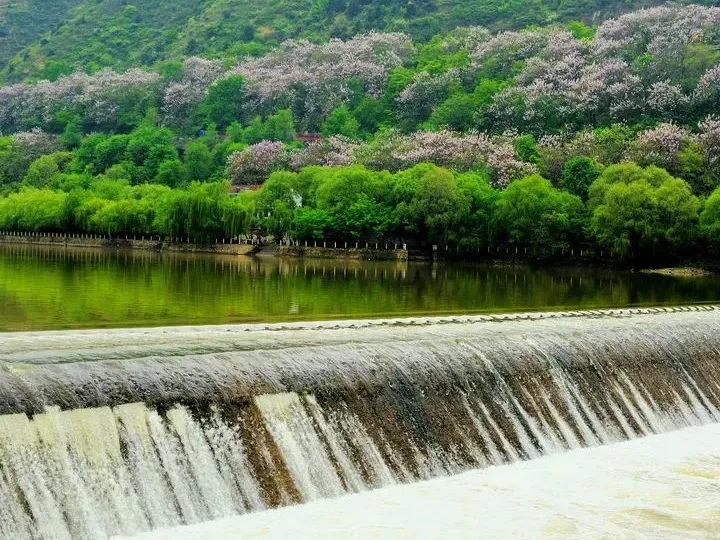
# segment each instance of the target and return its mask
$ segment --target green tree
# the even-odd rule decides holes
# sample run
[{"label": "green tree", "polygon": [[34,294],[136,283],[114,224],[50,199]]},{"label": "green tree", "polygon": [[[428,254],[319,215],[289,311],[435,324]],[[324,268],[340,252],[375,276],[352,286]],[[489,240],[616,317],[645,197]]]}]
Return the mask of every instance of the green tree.
[{"label": "green tree", "polygon": [[342,232],[344,236],[348,236],[354,239],[369,239],[373,238],[377,239],[382,238],[386,235],[390,224],[391,214],[391,209],[379,203],[366,193],[360,193],[355,200],[340,215],[336,216],[336,225]]},{"label": "green tree", "polygon": [[587,201],[589,186],[600,176],[602,169],[594,160],[586,156],[576,156],[567,161],[563,169],[559,184],[561,188],[579,197],[584,201]]},{"label": "green tree", "polygon": [[258,143],[265,140],[265,125],[261,116],[255,116],[248,126],[242,130],[240,137],[242,137],[236,142],[242,142],[250,145]]},{"label": "green tree", "polygon": [[376,132],[387,116],[387,112],[381,101],[370,96],[365,96],[357,105],[353,111],[353,114],[358,122],[362,134],[372,134]]},{"label": "green tree", "polygon": [[326,238],[333,229],[334,222],[330,213],[323,209],[301,208],[296,212],[293,224],[294,231],[297,238],[303,240],[322,240]]},{"label": "green tree", "polygon": [[294,207],[290,207],[285,201],[277,200],[273,202],[271,208],[263,219],[263,227],[267,233],[273,237],[275,241],[279,241],[287,237],[292,227],[294,216]]},{"label": "green tree", "polygon": [[679,165],[679,175],[690,184],[696,194],[707,195],[717,186],[718,182],[709,169],[707,161],[702,148],[696,143],[691,143],[677,153],[677,157]]},{"label": "green tree", "polygon": [[387,197],[391,177],[388,173],[371,171],[361,166],[352,166],[335,169],[324,169],[317,171],[320,177],[316,179],[315,200],[317,207],[329,210],[335,215],[350,207],[362,193],[376,200],[381,201]]},{"label": "green tree", "polygon": [[464,131],[470,129],[473,125],[473,120],[475,111],[475,107],[473,97],[463,92],[457,92],[441,103],[434,108],[427,123],[431,128],[436,129],[444,127],[457,131]]},{"label": "green tree", "polygon": [[112,166],[125,160],[127,148],[130,141],[130,137],[126,135],[116,135],[99,142],[95,147],[92,162],[94,171],[99,173],[103,172]]},{"label": "green tree", "polygon": [[32,187],[41,188],[49,184],[53,177],[64,170],[65,166],[74,158],[70,152],[60,152],[58,153],[42,156],[35,160],[30,166],[23,180],[24,184]]},{"label": "green tree", "polygon": [[207,96],[200,106],[199,111],[205,122],[215,124],[220,129],[224,129],[235,121],[241,121],[243,116],[242,112],[242,108],[245,97],[245,81],[243,77],[239,75],[233,75],[219,80],[212,85],[208,90]]},{"label": "green tree", "polygon": [[213,242],[217,239],[225,236],[225,223],[223,219],[223,201],[229,198],[227,192],[227,186],[222,183],[200,183],[194,182],[185,190],[176,190],[163,201],[163,205],[159,207],[157,221],[158,227],[171,236],[187,237],[200,242]]},{"label": "green tree", "polygon": [[321,133],[325,138],[334,135],[341,135],[346,137],[355,139],[359,138],[360,130],[360,125],[358,121],[353,115],[346,105],[342,105],[332,111],[323,123],[321,127]]},{"label": "green tree", "polygon": [[295,137],[294,123],[291,109],[283,109],[277,113],[268,117],[264,124],[264,138],[268,140],[275,141],[288,142],[292,141]]},{"label": "green tree", "polygon": [[584,215],[584,207],[580,197],[555,189],[549,181],[539,175],[533,175],[511,183],[498,199],[496,206],[496,217],[499,227],[510,244],[544,250],[553,246],[569,246],[579,235]]},{"label": "green tree", "polygon": [[205,142],[201,140],[197,140],[188,144],[185,150],[184,161],[187,172],[190,179],[196,181],[206,181],[211,178],[215,170],[212,153]]},{"label": "green tree", "polygon": [[619,258],[669,256],[677,249],[692,242],[696,229],[700,204],[685,181],[673,177],[664,170],[651,166],[644,169],[634,164],[622,164],[608,167],[590,188],[588,205],[591,210],[590,231],[600,245]]},{"label": "green tree", "polygon": [[460,239],[459,244],[460,248],[467,251],[477,251],[492,245],[495,243],[497,232],[497,224],[495,218],[495,210],[498,200],[501,196],[501,192],[492,188],[489,182],[489,173],[486,171],[481,174],[477,172],[464,173],[456,177],[457,189],[470,200],[470,213],[460,224],[459,233]]},{"label": "green tree", "polygon": [[220,191],[216,194],[219,197],[220,221],[223,228],[224,236],[228,238],[233,238],[249,232],[255,208],[255,194],[251,192],[240,193],[236,196],[230,197]]},{"label": "green tree", "polygon": [[418,230],[420,238],[434,244],[442,246],[459,241],[456,235],[459,225],[466,219],[470,212],[471,199],[456,186],[454,175],[450,171],[431,165],[417,167],[396,179],[396,196],[400,193],[403,199],[409,198],[409,204],[400,203],[396,211],[396,220],[408,222],[412,230]]},{"label": "green tree", "polygon": [[567,27],[571,34],[577,39],[584,40],[588,40],[593,38],[596,32],[597,28],[593,26],[589,27],[582,21],[572,21],[568,23]]},{"label": "green tree", "polygon": [[70,67],[67,62],[62,61],[48,60],[45,64],[43,71],[43,78],[50,81],[55,81],[62,76],[68,75],[73,71]]},{"label": "green tree", "polygon": [[634,134],[633,130],[625,124],[614,124],[610,126],[599,128],[594,131],[595,140],[594,151],[595,149],[594,157],[600,163],[606,165],[620,163],[624,161],[631,140]]},{"label": "green tree", "polygon": [[284,171],[272,173],[264,183],[259,193],[258,193],[256,206],[258,211],[263,214],[269,213],[276,201],[281,201],[289,208],[294,209],[297,205],[298,196],[293,186],[298,176],[294,173]]},{"label": "green tree", "polygon": [[188,172],[186,167],[179,159],[170,159],[160,163],[157,169],[157,173],[154,179],[155,183],[174,188],[184,186],[188,180]]},{"label": "green tree", "polygon": [[530,163],[537,164],[540,158],[540,151],[536,143],[535,138],[531,135],[525,135],[516,138],[513,143],[517,157],[521,160]]},{"label": "green tree", "polygon": [[42,231],[60,231],[67,230],[68,224],[66,220],[66,206],[68,198],[67,193],[29,188],[4,198],[0,198],[0,228],[5,230]]},{"label": "green tree", "polygon": [[81,128],[77,121],[73,121],[68,123],[65,127],[62,135],[60,139],[65,148],[69,150],[75,150],[80,146],[83,140],[83,136]]},{"label": "green tree", "polygon": [[720,248],[720,187],[709,196],[705,203],[699,220],[700,232],[709,244],[716,250]]},{"label": "green tree", "polygon": [[125,155],[128,160],[136,166],[136,170],[133,179],[137,183],[152,181],[158,173],[160,164],[166,161],[173,161],[178,160],[178,154],[174,142],[174,135],[171,130],[164,128],[157,128],[149,126],[144,126],[137,129],[130,134]]}]

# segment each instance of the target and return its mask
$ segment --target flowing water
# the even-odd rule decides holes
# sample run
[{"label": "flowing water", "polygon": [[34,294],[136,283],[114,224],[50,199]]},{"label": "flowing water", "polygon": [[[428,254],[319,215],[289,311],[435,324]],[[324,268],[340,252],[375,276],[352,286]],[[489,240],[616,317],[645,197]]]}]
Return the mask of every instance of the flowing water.
[{"label": "flowing water", "polygon": [[298,260],[104,250],[89,250],[23,245],[0,245],[0,331],[171,325],[385,317],[564,309],[589,309],[616,307],[720,303],[720,276],[681,278],[585,268],[535,268],[511,266]]},{"label": "flowing water", "polygon": [[703,540],[720,538],[720,425],[713,424],[601,447],[579,450],[515,464],[468,472],[460,475],[407,485],[389,487],[371,492],[191,526],[161,530],[140,535],[136,540],[209,539],[366,538],[384,539],[411,538],[459,538],[568,540],[572,539]]},{"label": "flowing water", "polygon": [[498,465],[530,460],[575,449],[605,445],[720,422],[720,308],[698,307],[604,312],[539,313],[519,315],[232,326],[4,334],[0,343],[0,538],[98,538],[211,520]]}]

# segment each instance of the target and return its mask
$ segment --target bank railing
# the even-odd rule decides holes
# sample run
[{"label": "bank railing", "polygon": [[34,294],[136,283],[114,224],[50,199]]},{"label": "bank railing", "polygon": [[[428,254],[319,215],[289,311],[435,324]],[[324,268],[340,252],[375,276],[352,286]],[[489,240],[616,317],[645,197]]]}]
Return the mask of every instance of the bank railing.
[{"label": "bank railing", "polygon": [[278,246],[303,249],[396,251],[401,250],[427,255],[436,255],[442,258],[515,259],[612,260],[611,254],[607,251],[598,249],[594,246],[533,246],[505,244],[472,248],[443,245],[422,246],[400,241],[355,241],[282,239],[276,241],[272,236],[244,235],[227,238],[218,237],[210,241],[195,238],[189,236],[140,235],[58,232],[0,231],[0,238],[26,238],[28,242],[48,240],[52,242],[77,241],[88,241],[121,244],[125,242],[143,242],[172,244],[217,245],[227,245]]}]

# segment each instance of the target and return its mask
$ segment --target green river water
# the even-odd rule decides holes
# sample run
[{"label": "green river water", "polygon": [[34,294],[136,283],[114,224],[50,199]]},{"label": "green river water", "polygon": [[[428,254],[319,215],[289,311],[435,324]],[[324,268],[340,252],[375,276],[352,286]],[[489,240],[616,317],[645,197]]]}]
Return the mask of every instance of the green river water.
[{"label": "green river water", "polygon": [[275,258],[177,254],[114,250],[89,250],[0,244],[0,331],[150,326],[354,318],[369,318],[541,310],[562,310],[656,305],[675,305],[720,302],[720,277],[671,277],[592,268],[543,268],[485,264],[372,262],[280,259]]}]

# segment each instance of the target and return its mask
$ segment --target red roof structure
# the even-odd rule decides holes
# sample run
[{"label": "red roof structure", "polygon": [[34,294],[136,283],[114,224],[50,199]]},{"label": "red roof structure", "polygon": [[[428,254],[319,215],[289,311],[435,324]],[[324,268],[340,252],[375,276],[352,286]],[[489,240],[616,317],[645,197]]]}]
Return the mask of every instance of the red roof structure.
[{"label": "red roof structure", "polygon": [[315,142],[322,140],[322,136],[318,134],[312,133],[307,133],[303,134],[298,134],[296,137],[297,139],[306,143]]}]

